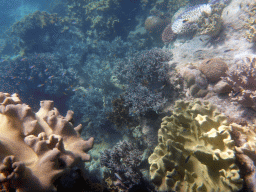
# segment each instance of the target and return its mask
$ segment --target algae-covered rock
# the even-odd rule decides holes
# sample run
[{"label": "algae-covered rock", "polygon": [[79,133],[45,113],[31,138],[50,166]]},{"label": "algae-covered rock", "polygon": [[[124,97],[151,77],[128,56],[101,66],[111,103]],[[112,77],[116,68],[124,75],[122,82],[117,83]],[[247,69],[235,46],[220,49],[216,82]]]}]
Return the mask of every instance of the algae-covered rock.
[{"label": "algae-covered rock", "polygon": [[150,165],[150,173],[152,181],[157,187],[159,191],[226,191],[238,191],[242,186],[242,180],[239,174],[239,169],[235,163],[234,142],[231,138],[230,133],[231,128],[228,124],[226,118],[216,110],[216,107],[207,102],[201,102],[197,100],[193,102],[177,101],[175,105],[175,109],[172,116],[168,117],[164,117],[160,128],[158,132],[158,145],[148,160]]}]

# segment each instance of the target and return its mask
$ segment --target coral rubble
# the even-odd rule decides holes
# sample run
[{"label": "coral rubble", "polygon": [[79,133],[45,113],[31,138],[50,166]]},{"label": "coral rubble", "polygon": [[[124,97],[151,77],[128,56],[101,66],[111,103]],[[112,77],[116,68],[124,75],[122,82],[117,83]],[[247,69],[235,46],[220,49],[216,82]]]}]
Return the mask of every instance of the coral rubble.
[{"label": "coral rubble", "polygon": [[83,171],[83,162],[90,160],[90,155],[86,153],[92,148],[94,139],[84,140],[80,137],[79,131],[81,130],[82,124],[75,127],[70,123],[72,121],[73,111],[68,111],[66,117],[61,116],[55,107],[53,101],[40,101],[41,109],[35,114],[28,105],[22,103],[17,94],[10,95],[10,94],[0,92],[0,118],[1,122],[0,131],[0,183],[4,189],[8,191],[14,189],[25,192],[32,191],[56,191],[56,187],[52,184],[72,167],[77,166]]},{"label": "coral rubble", "polygon": [[157,187],[159,191],[212,191],[213,188],[217,191],[236,191],[240,189],[243,181],[240,177],[238,168],[235,162],[234,141],[232,140],[229,132],[231,128],[228,124],[226,118],[216,110],[214,106],[207,102],[202,103],[198,101],[191,102],[177,101],[175,105],[175,109],[172,116],[164,118],[158,133],[158,145],[148,160],[150,165],[150,173],[152,181]]}]

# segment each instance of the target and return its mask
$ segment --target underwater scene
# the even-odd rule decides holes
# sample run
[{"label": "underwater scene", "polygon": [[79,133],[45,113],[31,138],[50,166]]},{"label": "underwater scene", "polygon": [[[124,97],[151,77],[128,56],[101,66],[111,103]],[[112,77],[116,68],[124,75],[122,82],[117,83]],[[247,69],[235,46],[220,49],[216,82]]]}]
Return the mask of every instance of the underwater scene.
[{"label": "underwater scene", "polygon": [[169,192],[256,192],[256,4],[256,0],[0,0],[0,160],[0,192]]}]

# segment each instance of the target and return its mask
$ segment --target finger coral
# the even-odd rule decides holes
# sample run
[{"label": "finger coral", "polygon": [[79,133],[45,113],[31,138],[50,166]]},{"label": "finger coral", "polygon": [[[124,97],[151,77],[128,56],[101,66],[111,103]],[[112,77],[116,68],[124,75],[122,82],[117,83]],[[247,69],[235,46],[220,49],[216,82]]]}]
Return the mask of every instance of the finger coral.
[{"label": "finger coral", "polygon": [[242,186],[242,180],[239,174],[239,169],[235,163],[234,142],[231,138],[229,131],[232,129],[227,122],[226,117],[219,113],[214,106],[207,102],[203,103],[197,100],[193,102],[176,101],[175,108],[172,116],[164,118],[158,133],[158,145],[154,150],[153,154],[149,158],[151,180],[157,187],[159,191],[215,191],[235,191],[239,190]]},{"label": "finger coral", "polygon": [[80,137],[79,130],[81,129],[81,125],[74,128],[70,122],[73,115],[73,111],[68,111],[66,117],[61,116],[55,107],[53,101],[40,101],[41,109],[35,114],[28,105],[22,103],[17,94],[12,95],[0,92],[0,119],[1,123],[0,128],[0,180],[1,188],[8,191],[12,190],[28,192],[41,191],[57,191],[53,183],[64,174],[66,170],[78,165],[80,166],[82,162],[90,160],[90,155],[86,153],[92,148],[94,139],[84,140]]}]

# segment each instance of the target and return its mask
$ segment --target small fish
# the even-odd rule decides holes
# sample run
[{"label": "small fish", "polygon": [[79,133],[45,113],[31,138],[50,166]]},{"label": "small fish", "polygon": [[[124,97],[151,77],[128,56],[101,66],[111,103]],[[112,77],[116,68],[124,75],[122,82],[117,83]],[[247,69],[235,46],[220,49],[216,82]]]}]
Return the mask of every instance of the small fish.
[{"label": "small fish", "polygon": [[166,175],[167,178],[172,178],[172,176],[170,175]]},{"label": "small fish", "polygon": [[193,153],[192,151],[187,157],[185,160],[185,165],[189,160],[190,158]]},{"label": "small fish", "polygon": [[64,77],[66,73],[67,72],[63,72],[62,75]]},{"label": "small fish", "polygon": [[26,59],[27,58],[23,58],[19,61],[25,61]]},{"label": "small fish", "polygon": [[35,68],[35,65],[31,66],[28,68],[32,69]]},{"label": "small fish", "polygon": [[11,79],[16,79],[18,77],[14,76],[11,76]]},{"label": "small fish", "polygon": [[225,130],[223,130],[219,133],[221,134],[224,133]]},{"label": "small fish", "polygon": [[198,39],[202,42],[204,42],[202,38],[200,38]]},{"label": "small fish", "polygon": [[40,87],[44,86],[44,84],[40,84],[36,87]]},{"label": "small fish", "polygon": [[28,80],[32,80],[34,78],[30,76],[29,75]]},{"label": "small fish", "polygon": [[48,70],[48,68],[43,71],[45,72],[49,71]]},{"label": "small fish", "polygon": [[118,179],[121,181],[122,181],[122,179],[118,173],[114,173],[114,174],[117,178]]},{"label": "small fish", "polygon": [[244,89],[239,90],[241,91],[236,92],[233,96],[234,97],[238,96],[240,93],[244,91]]},{"label": "small fish", "polygon": [[74,90],[74,92],[78,90],[79,89],[72,89],[73,92]]},{"label": "small fish", "polygon": [[51,76],[49,76],[48,79],[51,79],[55,76],[53,75]]},{"label": "small fish", "polygon": [[224,50],[224,53],[231,51],[234,51],[234,49],[226,49],[228,50]]}]

